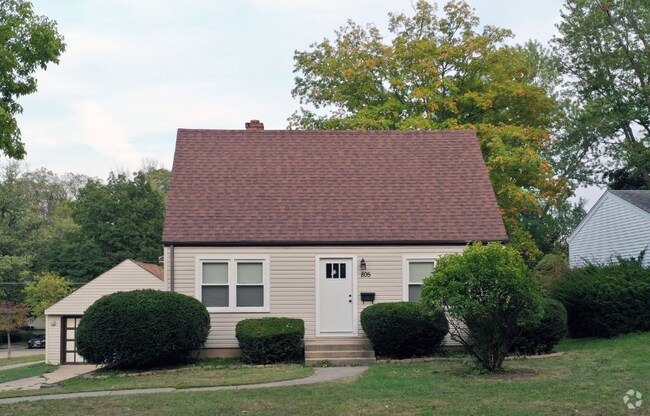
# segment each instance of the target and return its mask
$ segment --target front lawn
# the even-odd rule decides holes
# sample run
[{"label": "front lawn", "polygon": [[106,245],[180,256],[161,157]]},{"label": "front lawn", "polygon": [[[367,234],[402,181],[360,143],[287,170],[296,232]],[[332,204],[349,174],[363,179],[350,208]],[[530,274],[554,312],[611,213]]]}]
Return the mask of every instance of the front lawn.
[{"label": "front lawn", "polygon": [[0,370],[0,384],[3,383],[19,379],[37,376],[42,374],[50,372],[57,368],[58,366],[40,363],[27,366],[4,370]]},{"label": "front lawn", "polygon": [[58,383],[63,387],[44,390],[20,391],[12,391],[0,392],[0,398],[32,395],[39,394],[51,394],[108,390],[117,390],[164,387],[182,388],[264,383],[268,382],[302,378],[313,375],[313,368],[297,365],[275,365],[260,367],[242,365],[238,361],[205,359],[190,365],[174,368],[157,369],[140,373],[133,371],[99,370],[91,374],[78,377]]},{"label": "front lawn", "polygon": [[3,414],[76,415],[96,414],[109,415],[131,414],[154,415],[173,415],[177,414],[210,415],[220,414],[231,415],[280,415],[299,414],[333,415],[340,414],[429,415],[599,415],[650,414],[650,401],[645,401],[639,410],[627,411],[622,398],[629,389],[638,390],[650,399],[650,333],[629,335],[609,340],[594,339],[565,341],[558,348],[567,353],[561,357],[533,360],[507,361],[505,374],[487,375],[478,373],[466,362],[448,361],[403,365],[376,365],[355,379],[313,385],[253,390],[155,394],[44,401],[3,406]]}]

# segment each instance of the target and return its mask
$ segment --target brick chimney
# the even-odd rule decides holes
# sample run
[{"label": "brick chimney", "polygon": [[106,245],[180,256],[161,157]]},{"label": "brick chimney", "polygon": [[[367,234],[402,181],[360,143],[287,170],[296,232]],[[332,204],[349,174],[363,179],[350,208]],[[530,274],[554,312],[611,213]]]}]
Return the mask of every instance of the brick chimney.
[{"label": "brick chimney", "polygon": [[258,120],[251,120],[250,122],[246,122],[245,125],[246,130],[264,130],[264,124],[262,123]]}]

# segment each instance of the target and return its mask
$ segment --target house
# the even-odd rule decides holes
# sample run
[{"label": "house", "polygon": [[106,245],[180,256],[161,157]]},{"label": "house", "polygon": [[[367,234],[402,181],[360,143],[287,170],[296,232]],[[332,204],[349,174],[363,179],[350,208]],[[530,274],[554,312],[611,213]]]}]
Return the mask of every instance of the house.
[{"label": "house", "polygon": [[[570,267],[582,267],[586,262],[607,263],[619,256],[626,258],[637,258],[643,250],[650,248],[650,190],[610,190],[605,192],[568,238]],[[650,253],[644,257],[644,266],[650,267]]]},{"label": "house", "polygon": [[268,317],[293,317],[305,320],[306,363],[327,359],[334,363],[357,363],[372,358],[359,323],[360,312],[373,302],[417,301],[423,277],[429,276],[438,257],[462,251],[468,241],[505,241],[507,237],[475,133],[467,130],[443,131],[314,131],[264,130],[263,124],[253,119],[244,130],[178,130],[163,236],[166,288],[201,300],[210,312],[212,326],[203,354],[209,356],[230,356],[239,354],[234,328],[240,319]]},{"label": "house", "polygon": [[83,358],[76,352],[76,328],[86,309],[102,296],[121,291],[127,291],[139,289],[153,289],[164,290],[165,286],[163,282],[163,270],[160,266],[132,260],[126,260],[92,280],[52,306],[45,310],[46,354],[46,362],[52,364],[70,364],[83,363]]}]

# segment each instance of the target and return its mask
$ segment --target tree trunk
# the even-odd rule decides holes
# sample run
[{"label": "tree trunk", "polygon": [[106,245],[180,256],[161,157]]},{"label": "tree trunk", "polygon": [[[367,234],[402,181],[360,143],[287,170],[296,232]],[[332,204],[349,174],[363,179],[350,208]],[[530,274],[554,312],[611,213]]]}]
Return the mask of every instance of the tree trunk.
[{"label": "tree trunk", "polygon": [[7,331],[7,358],[10,359],[11,357],[11,332],[9,331]]}]

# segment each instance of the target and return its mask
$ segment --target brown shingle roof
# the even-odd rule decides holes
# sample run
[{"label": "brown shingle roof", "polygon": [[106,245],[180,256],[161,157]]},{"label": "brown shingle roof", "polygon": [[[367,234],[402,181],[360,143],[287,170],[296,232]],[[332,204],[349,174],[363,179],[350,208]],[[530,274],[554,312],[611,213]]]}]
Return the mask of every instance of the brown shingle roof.
[{"label": "brown shingle roof", "polygon": [[131,259],[129,259],[129,260],[142,268],[154,276],[160,279],[160,280],[164,280],[164,272],[163,268],[158,265],[146,263]]},{"label": "brown shingle roof", "polygon": [[297,244],[392,244],[461,243],[468,241],[507,240],[506,234],[475,133],[471,131],[381,131],[195,130],[179,129],[167,206],[163,239],[164,244],[231,245]]}]

